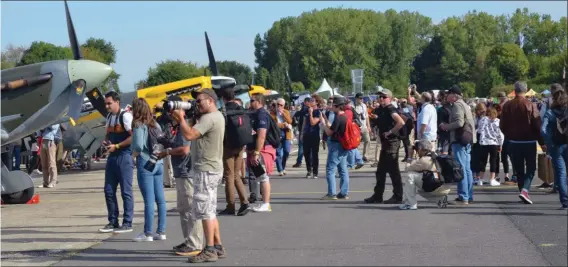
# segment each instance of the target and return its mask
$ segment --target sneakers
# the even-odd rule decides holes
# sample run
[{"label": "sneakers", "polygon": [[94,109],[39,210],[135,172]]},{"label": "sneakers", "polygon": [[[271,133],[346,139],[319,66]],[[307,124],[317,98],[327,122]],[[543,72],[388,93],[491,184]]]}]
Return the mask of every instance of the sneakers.
[{"label": "sneakers", "polygon": [[218,211],[218,215],[235,215],[235,210],[223,209],[225,210],[223,210],[219,212]]},{"label": "sneakers", "polygon": [[403,204],[399,206],[399,209],[404,210],[417,210],[417,205],[413,205]]},{"label": "sneakers", "polygon": [[451,202],[447,204],[454,205],[467,205],[470,203],[466,200],[464,200],[459,197],[457,198],[452,202]]},{"label": "sneakers", "polygon": [[133,230],[131,226],[128,226],[123,224],[123,225],[119,227],[114,229],[113,232],[118,233],[123,233],[132,232]]},{"label": "sneakers", "polygon": [[552,186],[552,185],[549,184],[545,182],[546,183],[544,183],[537,187],[539,189],[545,190],[553,187]]},{"label": "sneakers", "polygon": [[318,177],[315,173],[313,176],[312,174],[312,179],[318,179]]},{"label": "sneakers", "polygon": [[359,169],[365,166],[363,165],[365,164],[360,163],[356,164],[356,165],[354,169]]},{"label": "sneakers", "polygon": [[376,162],[372,164],[371,167],[373,167],[373,168],[378,166],[378,162]]},{"label": "sneakers", "polygon": [[299,168],[301,165],[301,163],[297,163],[292,166],[294,168]]},{"label": "sneakers", "polygon": [[116,227],[112,224],[108,223],[110,224],[105,225],[104,227],[99,229],[99,232],[104,233],[108,233],[113,232],[115,228],[119,228],[117,227]]},{"label": "sneakers", "polygon": [[219,257],[216,249],[209,249],[205,248],[197,255],[189,258],[188,261],[190,263],[196,263],[213,262],[217,261]]},{"label": "sneakers", "polygon": [[272,212],[271,207],[269,203],[263,203],[256,207],[254,207],[252,208],[254,212]]},{"label": "sneakers", "polygon": [[242,205],[241,205],[237,213],[237,216],[243,216],[247,214],[250,210],[250,208],[249,204],[244,204]]},{"label": "sneakers", "polygon": [[312,174],[313,173],[309,172],[306,174],[306,178],[308,179],[312,178]]},{"label": "sneakers", "polygon": [[500,186],[501,184],[497,181],[495,179],[491,179],[489,183],[491,187],[492,186]]},{"label": "sneakers", "polygon": [[201,251],[202,250],[197,250],[190,247],[187,244],[183,243],[173,248],[175,254],[182,256],[186,256],[190,257],[198,255]]},{"label": "sneakers", "polygon": [[473,182],[474,185],[481,186],[483,185],[483,181],[481,179],[477,178],[475,178]]},{"label": "sneakers", "polygon": [[337,200],[338,198],[334,195],[326,195],[322,197],[321,200]]},{"label": "sneakers", "polygon": [[133,240],[135,242],[149,242],[154,241],[154,239],[152,235],[148,235],[144,233],[140,233],[140,234],[136,236]]},{"label": "sneakers", "polygon": [[166,236],[165,233],[155,233],[153,237],[154,240],[166,240]]},{"label": "sneakers", "polygon": [[50,185],[41,185],[37,187],[39,188],[53,188],[56,186],[52,184],[48,184]]},{"label": "sneakers", "polygon": [[527,190],[523,189],[522,189],[520,194],[519,197],[525,204],[533,204],[533,202],[531,201]]},{"label": "sneakers", "polygon": [[378,204],[383,203],[383,200],[381,199],[376,198],[375,196],[371,196],[371,197],[364,199],[364,202],[368,204],[374,204],[372,203]]},{"label": "sneakers", "polygon": [[349,198],[349,196],[347,195],[343,195],[340,193],[336,195],[336,198],[340,200],[348,200]]}]

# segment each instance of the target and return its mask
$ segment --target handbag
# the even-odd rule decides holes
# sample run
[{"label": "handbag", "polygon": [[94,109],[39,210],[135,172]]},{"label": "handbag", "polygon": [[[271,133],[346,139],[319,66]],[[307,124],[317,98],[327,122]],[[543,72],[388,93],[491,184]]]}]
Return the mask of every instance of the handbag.
[{"label": "handbag", "polygon": [[430,171],[423,171],[422,174],[422,182],[423,182],[422,186],[422,190],[425,192],[432,192],[439,188],[443,183],[440,179],[436,178],[434,172]]}]

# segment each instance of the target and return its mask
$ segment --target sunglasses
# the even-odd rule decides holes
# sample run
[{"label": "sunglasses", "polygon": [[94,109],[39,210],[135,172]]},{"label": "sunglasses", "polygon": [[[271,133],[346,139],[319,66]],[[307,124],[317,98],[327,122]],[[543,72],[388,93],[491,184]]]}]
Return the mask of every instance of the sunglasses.
[{"label": "sunglasses", "polygon": [[378,97],[381,99],[386,99],[389,97],[387,96],[382,95]]}]

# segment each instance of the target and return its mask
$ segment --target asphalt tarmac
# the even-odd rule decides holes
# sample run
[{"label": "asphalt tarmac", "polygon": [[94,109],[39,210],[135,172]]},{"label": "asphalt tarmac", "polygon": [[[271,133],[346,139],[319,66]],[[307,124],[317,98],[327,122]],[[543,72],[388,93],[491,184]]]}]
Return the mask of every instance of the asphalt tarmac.
[{"label": "asphalt tarmac", "polygon": [[[367,166],[359,170],[350,171],[350,200],[325,201],[319,199],[326,194],[327,185],[324,174],[326,151],[320,151],[320,179],[305,179],[305,167],[297,168],[288,167],[288,173],[285,177],[271,176],[272,192],[272,213],[250,213],[244,217],[228,216],[219,216],[222,241],[227,251],[228,258],[200,265],[232,266],[255,265],[273,266],[346,265],[356,266],[397,265],[439,265],[470,266],[475,265],[504,266],[567,266],[567,211],[559,209],[558,195],[549,194],[534,187],[531,194],[534,205],[528,205],[521,203],[515,186],[475,187],[475,202],[467,206],[451,206],[441,209],[419,196],[419,210],[400,211],[396,205],[364,204],[363,199],[371,195],[375,182],[374,168]],[[143,225],[137,224],[133,233],[117,234],[85,250],[70,251],[56,266],[188,266],[187,258],[173,254],[172,247],[180,243],[182,238],[178,213],[171,209],[167,218],[167,241],[133,242],[132,238],[142,231]],[[219,187],[219,211],[225,207],[224,188]],[[384,199],[388,199],[393,192],[388,178]],[[288,163],[289,167],[294,163],[296,156],[292,155]],[[450,195],[451,200],[455,197],[455,186]],[[533,186],[541,183],[536,177]]]}]

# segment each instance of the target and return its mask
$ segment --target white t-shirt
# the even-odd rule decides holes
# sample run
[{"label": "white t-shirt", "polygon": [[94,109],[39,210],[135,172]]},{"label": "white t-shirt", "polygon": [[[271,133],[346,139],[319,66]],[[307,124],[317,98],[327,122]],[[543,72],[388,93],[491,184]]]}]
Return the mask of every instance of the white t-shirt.
[{"label": "white t-shirt", "polygon": [[422,107],[421,111],[418,116],[417,121],[417,130],[419,135],[421,127],[425,124],[426,128],[424,132],[424,136],[418,136],[419,139],[425,138],[431,141],[435,141],[437,138],[437,112],[435,107],[431,104],[427,104]]},{"label": "white t-shirt", "polygon": [[[131,112],[125,112],[123,116],[123,119],[124,127],[126,131],[130,131],[132,130],[132,126],[133,116]],[[106,127],[113,127],[117,124],[120,123],[119,119],[115,118],[118,116],[113,114],[114,115],[110,115],[106,122]],[[119,113],[124,110],[121,109],[121,111]]]},{"label": "white t-shirt", "polygon": [[362,130],[367,128],[367,122],[366,124],[367,116],[367,108],[365,104],[363,103],[359,104],[361,105],[356,105],[355,108],[356,115],[359,116],[360,119],[362,124],[361,127]]}]

